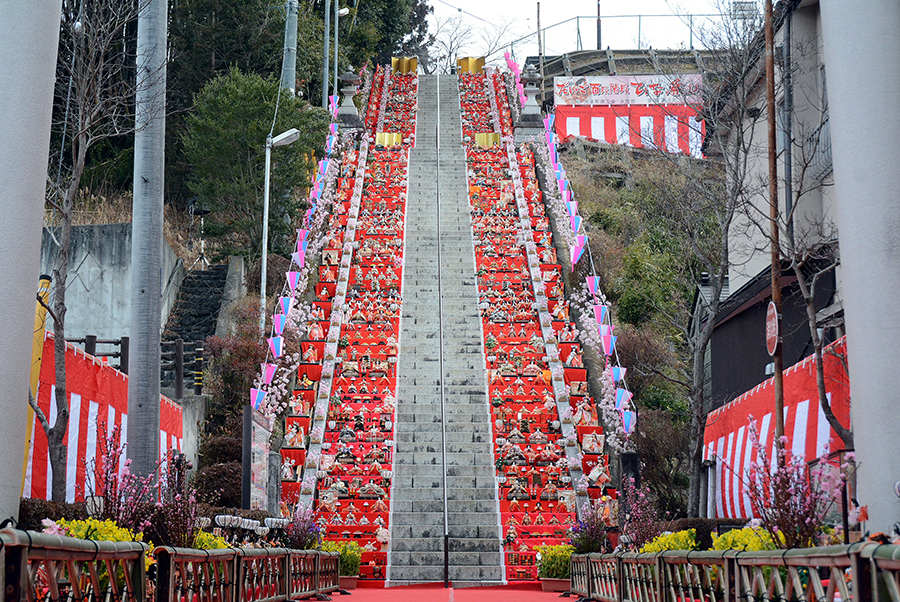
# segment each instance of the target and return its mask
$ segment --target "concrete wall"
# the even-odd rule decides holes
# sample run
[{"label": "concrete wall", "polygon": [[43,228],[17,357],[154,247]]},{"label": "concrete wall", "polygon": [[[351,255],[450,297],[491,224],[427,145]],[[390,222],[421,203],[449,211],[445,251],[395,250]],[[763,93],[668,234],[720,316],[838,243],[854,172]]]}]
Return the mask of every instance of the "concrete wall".
[{"label": "concrete wall", "polygon": [[[67,293],[66,338],[78,338],[92,334],[102,339],[117,339],[130,333],[131,250],[132,232],[131,223],[73,226]],[[163,289],[160,293],[162,297],[160,323],[163,327],[173,305],[185,273],[183,263],[165,243],[161,259]],[[58,244],[48,229],[44,227],[41,250],[41,273],[51,274],[58,252]],[[48,319],[48,328],[52,328],[52,319]]]},{"label": "concrete wall", "polygon": [[234,309],[247,294],[245,265],[243,257],[233,255],[229,260],[229,264],[216,326],[215,337],[227,337],[235,334],[236,326],[233,314]]}]

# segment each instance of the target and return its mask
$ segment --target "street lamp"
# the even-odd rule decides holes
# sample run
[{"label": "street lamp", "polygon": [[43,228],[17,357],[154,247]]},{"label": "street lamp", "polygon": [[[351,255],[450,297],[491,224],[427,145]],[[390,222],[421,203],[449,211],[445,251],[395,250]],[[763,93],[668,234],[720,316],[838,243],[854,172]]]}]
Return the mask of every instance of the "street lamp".
[{"label": "street lamp", "polygon": [[335,0],[335,12],[334,35],[334,60],[333,69],[334,73],[333,84],[333,91],[336,96],[338,93],[338,45],[339,19],[348,15],[350,11],[349,8],[338,9],[339,2]]},{"label": "street lamp", "polygon": [[263,338],[266,334],[265,332],[266,312],[267,307],[266,296],[268,232],[268,215],[270,188],[271,149],[275,147],[284,146],[295,142],[299,137],[300,132],[294,127],[273,138],[270,133],[266,140],[264,195],[261,270],[260,313],[260,331]]},{"label": "street lamp", "polygon": [[[322,82],[322,108],[328,109],[328,85],[330,77],[329,62],[329,57],[331,5],[331,0],[325,0],[325,19],[324,42]],[[339,0],[334,0],[335,4],[334,10],[335,22],[335,48],[334,52],[335,76],[336,78],[338,49],[337,50],[338,26],[338,17],[348,15],[350,10],[346,8],[338,10]],[[337,85],[335,81],[335,91]]]}]

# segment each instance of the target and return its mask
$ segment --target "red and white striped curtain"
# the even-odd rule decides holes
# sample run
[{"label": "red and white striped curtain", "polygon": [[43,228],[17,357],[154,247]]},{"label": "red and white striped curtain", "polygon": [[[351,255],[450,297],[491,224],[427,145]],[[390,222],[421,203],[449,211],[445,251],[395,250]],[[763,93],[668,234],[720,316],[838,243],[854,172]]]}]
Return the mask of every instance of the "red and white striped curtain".
[{"label": "red and white striped curtain", "polygon": [[696,119],[697,113],[694,108],[682,105],[603,105],[589,106],[557,105],[555,123],[557,135],[561,141],[573,136],[615,144],[622,144],[639,148],[657,148],[671,153],[702,157],[702,146],[705,124]]},{"label": "red and white striped curtain", "polygon": [[[67,445],[66,479],[67,485],[66,502],[83,501],[86,492],[91,493],[94,475],[87,469],[97,457],[102,439],[109,436],[117,425],[121,427],[121,441],[126,443],[127,433],[128,383],[126,375],[67,343],[66,354],[67,391],[70,412]],[[24,477],[23,497],[50,499],[52,481],[47,438],[37,418],[32,416],[31,439],[27,443],[27,454]],[[53,337],[48,333],[45,340],[38,390],[38,404],[53,425],[56,420],[54,352]],[[169,450],[182,450],[182,407],[162,396],[160,408],[160,459],[164,460]]]},{"label": "red and white striped curtain", "polygon": [[[744,485],[750,465],[757,460],[751,441],[748,427],[752,416],[759,434],[761,446],[765,449],[770,461],[774,462],[775,401],[774,379],[770,379],[708,415],[704,439],[704,460],[715,459],[716,516],[726,518],[751,518],[753,515]],[[784,371],[784,420],[787,449],[811,462],[826,452],[831,453],[842,449],[842,443],[828,423],[818,402],[814,357],[810,357]],[[841,339],[830,346],[824,356],[826,391],[835,415],[843,425],[849,426],[850,402],[849,382],[843,362],[837,357],[846,355],[845,339]]]}]

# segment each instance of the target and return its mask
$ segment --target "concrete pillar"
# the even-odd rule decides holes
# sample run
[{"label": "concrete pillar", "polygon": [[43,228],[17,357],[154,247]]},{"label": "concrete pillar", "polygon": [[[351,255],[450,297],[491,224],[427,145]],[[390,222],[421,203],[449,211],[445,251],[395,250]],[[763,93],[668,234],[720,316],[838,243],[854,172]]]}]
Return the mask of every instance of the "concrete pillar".
[{"label": "concrete pillar", "polygon": [[162,280],[160,271],[163,227],[166,55],[167,33],[167,0],[150,0],[140,13],[138,24],[136,116],[136,127],[134,157],[134,181],[130,336],[131,340],[128,411],[128,455],[132,460],[131,472],[141,475],[149,475],[155,470],[160,453],[159,432],[160,390],[160,332]]},{"label": "concrete pillar", "polygon": [[852,402],[852,419],[859,467],[857,499],[869,508],[868,530],[887,532],[900,517],[900,500],[894,493],[893,484],[900,479],[897,444],[900,439],[900,422],[897,418],[900,396],[900,374],[896,360],[900,328],[900,208],[900,114],[897,110],[900,93],[900,40],[895,31],[900,24],[900,3],[863,0],[822,0],[820,4],[832,143],[837,225],[839,230]]},{"label": "concrete pillar", "polygon": [[0,399],[0,455],[4,460],[0,465],[0,520],[12,516],[17,517],[22,483],[22,469],[31,355],[31,344],[39,271],[42,222],[49,150],[51,117],[61,4],[61,0],[49,2],[30,2],[27,9],[14,2],[0,2],[0,20],[5,30],[0,39],[0,150],[0,238],[3,248],[0,260],[0,318],[0,350],[0,381],[4,385]]}]

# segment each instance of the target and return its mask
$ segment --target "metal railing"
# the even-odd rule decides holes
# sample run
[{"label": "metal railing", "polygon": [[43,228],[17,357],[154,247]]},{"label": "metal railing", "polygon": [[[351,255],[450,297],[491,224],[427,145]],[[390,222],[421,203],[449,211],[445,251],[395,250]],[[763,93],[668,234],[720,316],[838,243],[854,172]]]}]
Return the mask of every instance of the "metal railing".
[{"label": "metal railing", "polygon": [[200,395],[202,391],[204,355],[204,341],[186,342],[179,338],[172,341],[161,341],[161,381],[164,386],[173,386],[175,390],[175,398],[181,400],[184,395],[185,377],[189,377],[193,388],[193,395]]},{"label": "metal railing", "polygon": [[36,532],[5,529],[0,532],[0,568],[3,578],[0,596],[1,601],[72,600],[99,600],[143,602],[147,591],[144,561],[148,545],[136,542],[111,542],[83,540]]},{"label": "metal railing", "polygon": [[900,546],[864,542],[850,545],[759,552],[721,551],[673,551],[639,554],[634,553],[573,555],[571,562],[571,592],[585,600],[604,602],[681,602],[688,600],[711,602],[796,600],[801,602],[876,601],[900,602]]},{"label": "metal railing", "polygon": [[276,602],[317,596],[321,599],[329,593],[339,590],[339,554],[312,550],[293,550],[282,548],[233,548],[218,550],[201,550],[165,547],[154,550],[158,563],[157,601],[197,600],[201,602],[241,602],[245,601]]},{"label": "metal railing", "polygon": [[[67,600],[75,602],[99,600],[130,602],[142,602],[155,599],[146,578],[145,565],[148,545],[140,542],[114,542],[85,540],[29,531],[3,529],[0,533],[0,602],[25,600],[29,602]],[[185,600],[203,602],[285,601],[311,597],[328,600],[327,594],[339,590],[339,554],[312,550],[293,550],[282,548],[234,548],[211,550],[160,547],[153,550],[157,560],[157,583],[155,600],[159,602],[181,602]]]}]

